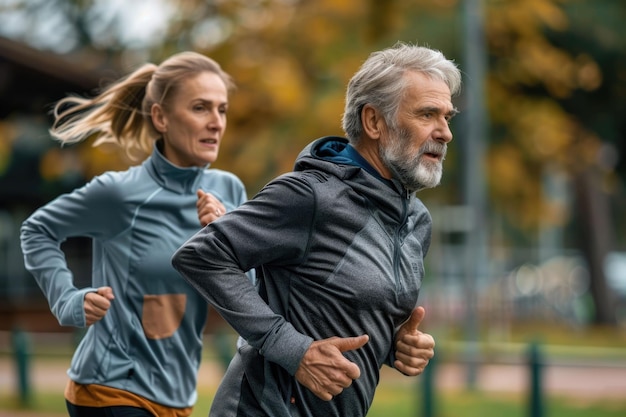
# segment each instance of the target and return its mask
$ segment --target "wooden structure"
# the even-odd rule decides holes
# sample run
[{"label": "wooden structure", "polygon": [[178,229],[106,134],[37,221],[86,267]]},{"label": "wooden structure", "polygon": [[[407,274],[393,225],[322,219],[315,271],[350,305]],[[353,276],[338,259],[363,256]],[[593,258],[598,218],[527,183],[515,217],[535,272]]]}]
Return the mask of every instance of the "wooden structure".
[{"label": "wooden structure", "polygon": [[[70,93],[88,93],[98,87],[108,72],[91,69],[86,60],[75,57],[63,57],[50,52],[35,49],[23,43],[0,37],[0,141],[5,163],[0,165],[0,331],[18,328],[29,331],[72,331],[60,327],[50,312],[46,301],[34,280],[23,267],[19,245],[19,226],[25,217],[50,197],[41,193],[41,180],[39,172],[40,149],[32,147],[31,131],[36,124],[39,132],[45,132],[51,121],[49,113],[51,104]],[[90,251],[68,242],[69,250],[68,261],[76,262],[76,258]],[[49,137],[37,138],[40,142],[47,143]]]},{"label": "wooden structure", "polygon": [[14,113],[40,114],[45,113],[47,106],[69,93],[94,90],[98,86],[106,72],[94,70],[82,60],[69,57],[65,58],[50,52],[35,49],[25,44],[5,38],[0,37],[0,104],[0,120]]}]

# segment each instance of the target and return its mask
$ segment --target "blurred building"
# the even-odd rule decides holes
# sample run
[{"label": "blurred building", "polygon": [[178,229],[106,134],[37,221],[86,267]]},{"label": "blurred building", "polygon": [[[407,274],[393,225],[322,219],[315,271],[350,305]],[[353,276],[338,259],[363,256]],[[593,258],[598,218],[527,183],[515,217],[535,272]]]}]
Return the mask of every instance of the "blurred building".
[{"label": "blurred building", "polygon": [[[95,70],[83,59],[76,57],[63,57],[47,52],[34,49],[22,43],[0,37],[0,330],[8,330],[18,327],[25,330],[42,331],[61,330],[49,311],[47,303],[32,276],[24,269],[19,240],[19,229],[22,221],[37,208],[61,192],[67,191],[84,182],[84,178],[65,178],[61,181],[46,181],[41,174],[41,162],[47,150],[58,145],[49,136],[48,129],[52,120],[50,113],[52,104],[69,93],[87,93],[99,86],[104,74]],[[88,278],[90,270],[90,242],[77,240],[64,243],[69,263],[79,272],[83,270]]]}]

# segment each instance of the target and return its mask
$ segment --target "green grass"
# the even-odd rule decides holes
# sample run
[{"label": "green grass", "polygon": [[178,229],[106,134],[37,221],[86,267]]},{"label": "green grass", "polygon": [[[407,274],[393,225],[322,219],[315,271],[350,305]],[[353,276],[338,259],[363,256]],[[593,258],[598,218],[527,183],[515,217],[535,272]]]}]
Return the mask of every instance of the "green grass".
[{"label": "green grass", "polygon": [[[463,392],[446,392],[436,393],[434,402],[431,409],[436,417],[525,417],[529,416],[527,401],[523,396],[512,394],[491,394],[461,391]],[[401,384],[382,384],[378,390],[368,417],[420,417],[425,416],[422,399],[422,393],[419,385]],[[545,416],[554,417],[623,417],[626,413],[626,400],[575,400],[568,398],[555,398],[551,397],[546,399],[543,410]],[[0,410],[30,410],[40,412],[44,415],[65,415],[64,401],[61,394],[45,393],[37,393],[31,397],[30,407],[20,407],[15,398],[2,393],[0,397]],[[199,399],[192,417],[207,417],[213,391],[201,390]]]},{"label": "green grass", "polygon": [[56,414],[63,415],[68,415],[65,406],[65,401],[62,394],[62,388],[61,388],[61,393],[44,392],[30,393],[27,404],[23,404],[17,395],[4,393],[0,393],[0,410],[5,411],[28,411],[40,413],[47,416],[48,414],[52,415]]},{"label": "green grass", "polygon": [[[530,416],[527,398],[520,395],[512,394],[501,394],[461,391],[436,393],[430,411],[432,416],[441,417],[525,417]],[[379,388],[368,417],[382,417],[386,416],[401,417],[421,417],[426,415],[422,394],[419,386],[407,387],[400,387],[392,385],[386,385]],[[544,416],[557,417],[623,417],[626,413],[626,399],[621,401],[615,400],[574,401],[570,399],[552,397],[546,399],[543,409]]]},{"label": "green grass", "polygon": [[[488,361],[502,359],[524,360],[530,341],[542,342],[543,351],[552,359],[579,361],[601,361],[626,363],[626,332],[619,328],[591,328],[579,329],[542,323],[518,324],[497,333],[486,322],[477,347],[483,359]],[[530,417],[528,401],[525,394],[466,391],[436,390],[431,407],[432,417]],[[422,387],[418,382],[406,382],[406,380],[383,377],[368,417],[425,417]],[[543,409],[543,417],[626,417],[626,392],[623,399],[593,399],[555,396],[546,394]],[[10,415],[21,416],[17,411],[27,409],[39,413],[40,417],[66,416],[62,385],[56,393],[46,392],[33,392],[28,407],[21,407],[12,393],[0,392],[0,416],[5,411],[15,411]],[[437,357],[444,361],[462,358],[467,346],[463,342],[463,331],[449,327],[439,332],[432,326],[437,342]],[[34,356],[41,360],[62,361],[68,364],[71,350],[68,346],[56,347],[38,343],[34,348]],[[208,412],[215,387],[201,386],[198,400],[192,417],[206,417]],[[204,360],[219,360],[219,356],[212,349],[213,344],[208,342]]]}]

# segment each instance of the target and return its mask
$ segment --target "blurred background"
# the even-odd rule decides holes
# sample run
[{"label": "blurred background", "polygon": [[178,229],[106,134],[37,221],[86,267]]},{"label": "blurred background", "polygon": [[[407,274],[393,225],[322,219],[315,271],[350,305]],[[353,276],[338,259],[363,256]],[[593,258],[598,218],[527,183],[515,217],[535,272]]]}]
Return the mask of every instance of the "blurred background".
[{"label": "blurred background", "polygon": [[[626,2],[612,0],[123,0],[0,0],[0,328],[3,353],[11,352],[16,329],[32,336],[76,333],[57,324],[33,278],[24,270],[19,243],[19,225],[32,211],[59,194],[71,190],[106,170],[121,170],[135,163],[114,147],[92,147],[91,141],[62,148],[48,136],[51,104],[69,93],[87,95],[148,61],[156,63],[180,50],[195,50],[216,59],[235,79],[239,88],[231,97],[228,127],[218,161],[212,166],[232,171],[244,181],[251,197],[274,176],[290,170],[297,154],[309,141],[324,135],[344,135],[340,126],[345,88],[350,77],[371,52],[403,41],[437,48],[458,64],[464,75],[463,92],[453,100],[462,114],[453,120],[454,140],[449,149],[441,186],[418,194],[431,211],[435,224],[421,299],[427,310],[426,329],[437,336],[443,359],[463,364],[462,377],[470,388],[480,381],[481,364],[491,361],[518,361],[527,344],[537,341],[550,346],[578,346],[588,362],[609,358],[611,368],[626,368],[626,204],[626,28]],[[87,285],[90,274],[90,242],[75,238],[63,244],[79,285]],[[214,314],[207,330],[208,337],[228,331]],[[594,348],[612,349],[596,356]]]}]

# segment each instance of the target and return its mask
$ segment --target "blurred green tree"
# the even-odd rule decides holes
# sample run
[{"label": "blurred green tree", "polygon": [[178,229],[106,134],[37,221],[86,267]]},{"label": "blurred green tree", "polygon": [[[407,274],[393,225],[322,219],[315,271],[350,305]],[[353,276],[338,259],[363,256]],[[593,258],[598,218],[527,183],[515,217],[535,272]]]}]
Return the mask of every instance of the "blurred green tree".
[{"label": "blurred green tree", "polygon": [[[178,0],[154,0],[165,19],[159,30],[145,26],[146,38],[130,37],[126,31],[146,25],[139,12],[124,20],[123,8],[107,12],[102,3],[84,0],[14,0],[10,12],[24,14],[34,28],[46,20],[55,20],[60,44],[56,50],[88,57],[98,66],[122,72],[147,60],[157,62],[174,52],[191,48],[216,58],[235,78],[240,88],[232,97],[228,132],[216,167],[232,170],[242,178],[252,195],[274,176],[291,169],[295,157],[305,144],[318,136],[342,133],[340,125],[344,90],[350,76],[370,52],[400,40],[430,45],[456,60],[463,70],[461,0]],[[489,63],[485,91],[490,120],[485,172],[488,183],[493,228],[507,231],[492,233],[492,245],[534,245],[545,228],[567,229],[568,244],[580,248],[590,268],[597,322],[615,323],[615,313],[602,268],[603,256],[616,246],[625,224],[616,222],[609,203],[617,201],[623,208],[624,152],[626,85],[626,37],[623,32],[626,3],[609,0],[485,0],[485,30]],[[446,185],[423,195],[451,205],[458,201],[462,185],[459,150],[452,145],[446,166]],[[85,179],[107,169],[116,169],[132,163],[108,151],[84,145],[78,147]],[[573,204],[551,195],[546,186],[554,172],[567,178],[573,190]],[[58,152],[51,149],[40,168],[46,179],[59,175]],[[462,126],[453,125],[457,138],[463,139]]]},{"label": "blurred green tree", "polygon": [[[490,188],[494,205],[510,223],[529,233],[540,233],[543,227],[570,227],[573,243],[579,247],[589,267],[591,290],[595,303],[595,321],[599,323],[616,323],[615,297],[607,286],[603,265],[606,254],[615,248],[615,219],[620,217],[610,213],[609,196],[623,195],[624,170],[617,170],[619,156],[616,151],[622,149],[626,126],[623,119],[626,102],[626,53],[623,23],[626,7],[622,2],[573,0],[569,1],[533,0],[527,1],[490,2],[486,28],[490,58],[490,71],[488,79],[489,107],[492,125],[492,141],[489,153]],[[565,174],[571,183],[573,204],[565,205],[563,200],[546,194],[546,178],[554,171]]]}]

